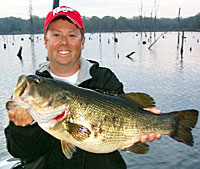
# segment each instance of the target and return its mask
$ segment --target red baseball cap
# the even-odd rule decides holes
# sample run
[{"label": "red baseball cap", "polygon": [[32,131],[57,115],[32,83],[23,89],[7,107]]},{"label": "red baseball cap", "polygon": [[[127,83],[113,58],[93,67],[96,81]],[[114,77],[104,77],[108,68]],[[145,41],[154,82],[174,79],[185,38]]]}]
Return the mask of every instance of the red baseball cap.
[{"label": "red baseball cap", "polygon": [[65,6],[61,6],[59,7],[58,7],[49,12],[46,17],[44,24],[44,30],[46,30],[53,19],[54,19],[60,16],[65,16],[71,20],[78,28],[83,30],[84,33],[84,27],[82,19],[78,11],[75,10],[69,7]]}]

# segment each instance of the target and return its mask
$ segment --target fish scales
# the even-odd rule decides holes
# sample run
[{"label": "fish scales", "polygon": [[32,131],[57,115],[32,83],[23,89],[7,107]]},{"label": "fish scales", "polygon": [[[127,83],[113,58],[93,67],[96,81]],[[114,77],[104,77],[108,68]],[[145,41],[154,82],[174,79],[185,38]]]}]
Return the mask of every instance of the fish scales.
[{"label": "fish scales", "polygon": [[[89,92],[91,91],[84,90],[84,93],[78,93],[77,96],[72,97],[72,102],[70,107],[74,107],[70,111],[76,112],[80,111],[82,113],[77,115],[79,117],[72,117],[74,123],[78,123],[81,124],[86,122],[87,120],[90,124],[92,126],[96,126],[96,128],[93,132],[101,136],[100,138],[105,142],[115,143],[115,141],[124,141],[131,138],[134,142],[139,141],[141,130],[143,133],[156,132],[160,131],[164,127],[160,123],[161,118],[157,115],[153,116],[146,113],[147,118],[144,118],[145,112],[143,109],[139,110],[144,113],[142,114],[135,111],[133,106],[126,103],[123,99],[112,96],[107,95],[106,97],[100,93],[95,93],[95,97]],[[75,101],[73,105],[73,100],[78,100],[83,103],[79,107]],[[155,126],[155,120],[159,121],[156,129],[153,129],[152,126]],[[164,123],[165,128],[171,129],[166,125],[169,123]],[[147,119],[147,121],[144,125],[144,119]],[[82,121],[82,119],[86,119],[84,120]],[[126,114],[123,113],[126,112]],[[160,126],[160,128],[157,127]],[[98,137],[95,138],[98,139]],[[164,117],[163,120],[164,122]]]},{"label": "fish scales", "polygon": [[[86,109],[85,109],[85,105],[81,104],[84,108],[80,110],[82,111],[81,116],[79,115],[75,117],[72,117],[75,123],[79,123],[80,124],[85,123],[85,121],[89,121],[91,126],[87,128],[91,128],[91,131],[92,129],[95,135],[96,133],[96,139],[100,134],[103,138],[101,139],[104,139],[104,142],[110,142],[110,139],[114,137],[113,136],[118,134],[120,140],[123,139],[122,135],[120,135],[120,131],[116,133],[116,128],[117,128],[121,130],[124,129],[119,127],[122,126],[124,119],[124,118],[119,116],[117,117],[110,118],[109,113],[104,110],[99,109],[102,108],[104,105],[104,108],[108,110],[110,108],[110,104],[106,101],[106,103],[102,100],[93,99],[88,105]],[[75,111],[73,112],[80,111],[79,107],[77,110],[76,102],[73,104],[75,105],[73,110],[72,108],[70,111]],[[99,106],[94,106],[96,105],[95,102],[99,102]],[[114,113],[113,110],[114,109],[110,110],[110,113]],[[91,112],[92,113],[87,113],[87,112]],[[107,138],[105,141],[106,136]],[[119,123],[114,123],[117,122]]]}]

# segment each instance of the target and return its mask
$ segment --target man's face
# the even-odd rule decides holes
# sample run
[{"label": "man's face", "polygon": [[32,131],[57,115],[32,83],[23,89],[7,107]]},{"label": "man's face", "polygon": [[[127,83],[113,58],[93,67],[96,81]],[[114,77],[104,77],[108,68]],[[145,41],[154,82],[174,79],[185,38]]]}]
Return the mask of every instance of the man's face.
[{"label": "man's face", "polygon": [[46,36],[44,38],[45,48],[46,48],[48,52],[48,56],[50,63],[50,68],[51,66],[58,67],[64,65],[71,65],[71,66],[79,64],[79,59],[81,55],[81,52],[84,47],[84,43],[85,39],[84,37],[82,38],[80,30],[74,24],[69,22],[66,20],[59,19],[51,23],[50,24],[48,28]]}]

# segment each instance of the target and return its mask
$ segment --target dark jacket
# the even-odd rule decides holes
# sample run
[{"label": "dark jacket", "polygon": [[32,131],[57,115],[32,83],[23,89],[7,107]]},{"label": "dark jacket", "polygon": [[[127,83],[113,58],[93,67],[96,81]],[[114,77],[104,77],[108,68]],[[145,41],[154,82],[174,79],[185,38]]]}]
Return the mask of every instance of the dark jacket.
[{"label": "dark jacket", "polygon": [[[87,152],[78,148],[76,152],[73,155],[72,159],[68,160],[64,155],[61,149],[60,139],[58,140],[47,133],[40,128],[37,123],[25,127],[15,126],[13,122],[9,122],[9,126],[5,129],[5,133],[7,141],[7,146],[9,153],[15,157],[21,158],[26,164],[26,169],[125,169],[126,165],[123,159],[118,151],[106,154],[96,154]],[[113,91],[120,94],[123,93],[123,85],[119,81],[111,70],[106,68],[99,67],[98,63],[90,61],[93,65],[89,68],[89,73],[91,77],[86,80],[82,81],[79,85],[81,87],[93,89],[97,89],[104,90]],[[45,77],[52,78],[47,70],[41,71],[36,71],[37,75]]]}]

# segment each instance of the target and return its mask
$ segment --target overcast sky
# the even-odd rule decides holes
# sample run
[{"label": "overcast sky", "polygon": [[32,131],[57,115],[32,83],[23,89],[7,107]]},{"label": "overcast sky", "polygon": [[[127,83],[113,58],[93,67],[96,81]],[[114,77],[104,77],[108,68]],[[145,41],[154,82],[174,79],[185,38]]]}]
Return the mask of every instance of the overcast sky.
[{"label": "overcast sky", "polygon": [[[151,17],[151,13],[155,16],[155,1],[156,1],[157,17],[174,18],[178,16],[178,11],[181,7],[181,16],[185,18],[186,17],[193,16],[200,12],[200,0],[64,0],[60,0],[60,5],[64,5],[69,6],[79,11],[81,15],[89,17],[94,16],[98,16],[100,19],[104,16],[115,16],[113,17],[118,18],[121,16],[129,18],[140,15],[141,13],[141,1],[143,5],[142,12],[143,16]],[[16,17],[20,17],[24,19],[29,18],[29,0],[1,0],[0,5],[0,18],[12,16]],[[32,0],[32,5],[33,9],[32,11],[33,15],[36,15],[40,17],[45,17],[48,11],[52,9],[53,0]]]}]

